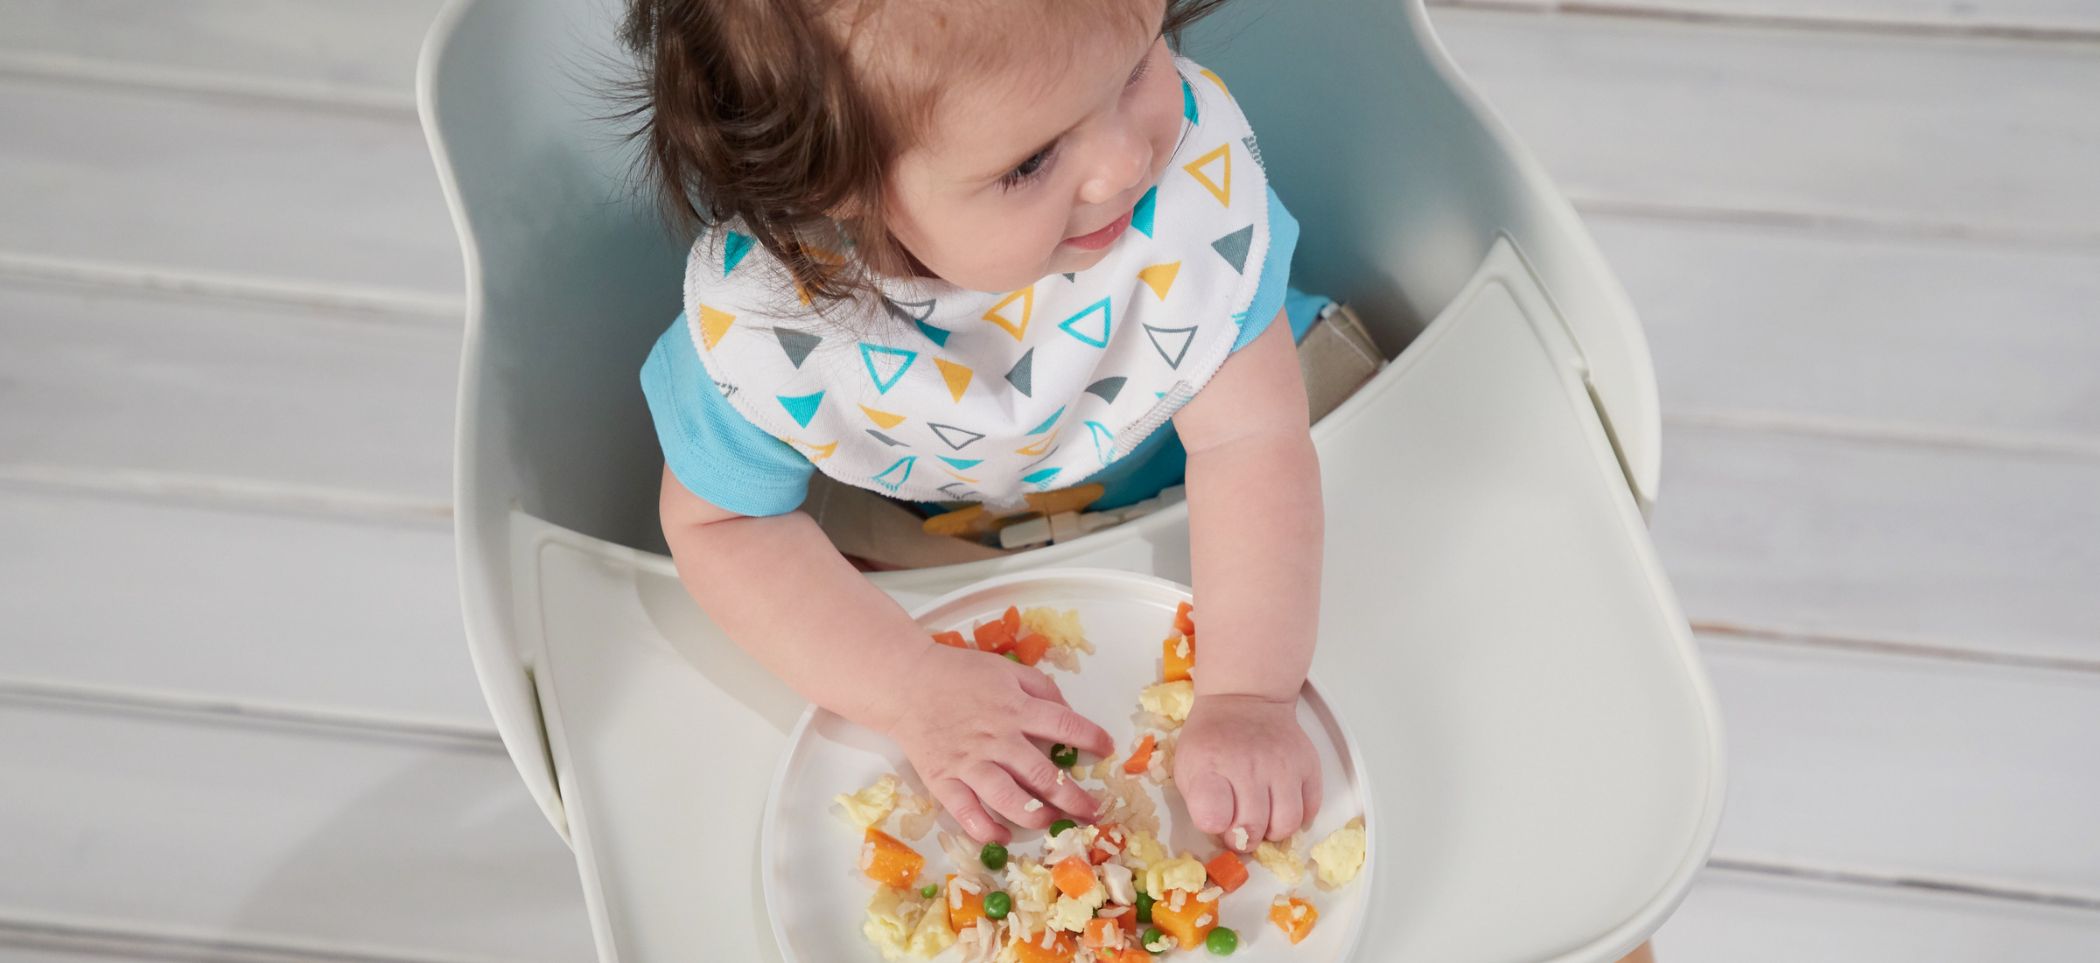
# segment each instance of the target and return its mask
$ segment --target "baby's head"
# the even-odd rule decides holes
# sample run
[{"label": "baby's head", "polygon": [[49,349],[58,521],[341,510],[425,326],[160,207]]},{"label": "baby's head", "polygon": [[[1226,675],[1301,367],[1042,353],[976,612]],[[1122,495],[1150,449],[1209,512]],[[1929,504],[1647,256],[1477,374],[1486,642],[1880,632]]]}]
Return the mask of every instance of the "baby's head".
[{"label": "baby's head", "polygon": [[[972,291],[1012,291],[1047,275],[1089,268],[1128,225],[1131,208],[1157,180],[1175,147],[1183,124],[1183,96],[1165,39],[1224,0],[632,0],[625,37],[646,70],[640,95],[646,158],[672,212],[686,223],[739,220],[757,242],[795,270],[808,294],[829,301],[865,292],[869,276],[934,276]],[[842,241],[855,256],[836,256]]]}]

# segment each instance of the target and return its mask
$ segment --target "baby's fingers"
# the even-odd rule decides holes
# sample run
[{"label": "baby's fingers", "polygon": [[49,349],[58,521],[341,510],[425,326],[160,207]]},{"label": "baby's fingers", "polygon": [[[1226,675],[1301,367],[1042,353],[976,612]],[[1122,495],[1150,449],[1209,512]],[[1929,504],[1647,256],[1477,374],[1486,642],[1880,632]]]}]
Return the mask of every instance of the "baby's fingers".
[{"label": "baby's fingers", "polygon": [[1053,764],[1041,751],[1024,739],[1016,739],[1001,762],[1021,785],[1037,794],[1040,798],[1078,820],[1091,821],[1097,814],[1098,802],[1066,773]]},{"label": "baby's fingers", "polygon": [[[1266,836],[1267,840],[1280,841],[1286,839],[1299,828],[1304,821],[1304,785],[1301,780],[1269,787],[1270,805]],[[1250,842],[1259,843],[1259,837]]]},{"label": "baby's fingers", "polygon": [[1074,747],[1100,757],[1112,755],[1116,749],[1113,739],[1104,729],[1062,704],[1038,700],[1025,705],[1021,715],[1020,728],[1024,733],[1037,738]]},{"label": "baby's fingers", "polygon": [[1019,785],[1008,771],[986,760],[973,766],[964,774],[969,786],[990,809],[1016,825],[1038,829],[1046,827],[1055,817],[1050,808],[1034,795]]},{"label": "baby's fingers", "polygon": [[1270,794],[1266,779],[1249,774],[1233,781],[1234,813],[1229,827],[1223,834],[1225,844],[1233,850],[1247,852],[1266,835],[1270,827]]},{"label": "baby's fingers", "polygon": [[961,781],[953,778],[940,780],[929,787],[936,800],[955,817],[965,833],[978,842],[1008,842],[1012,834],[987,812],[974,791]]},{"label": "baby's fingers", "polygon": [[1232,786],[1223,776],[1212,770],[1205,769],[1189,776],[1185,781],[1177,774],[1176,780],[1193,823],[1199,831],[1212,835],[1220,835],[1226,832],[1233,819],[1234,803]]}]

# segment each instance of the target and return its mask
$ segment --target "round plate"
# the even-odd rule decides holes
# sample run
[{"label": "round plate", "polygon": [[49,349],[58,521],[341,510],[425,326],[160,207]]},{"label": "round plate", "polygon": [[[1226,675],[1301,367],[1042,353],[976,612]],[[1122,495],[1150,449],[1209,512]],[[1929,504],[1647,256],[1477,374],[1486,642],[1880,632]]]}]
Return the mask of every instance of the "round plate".
[{"label": "round plate", "polygon": [[[761,874],[770,925],[787,963],[850,963],[882,960],[860,932],[873,886],[855,868],[863,837],[838,812],[832,800],[894,772],[918,794],[925,791],[898,748],[886,738],[814,706],[800,719],[772,786],[762,827]],[[929,603],[913,615],[928,631],[961,630],[997,617],[1009,606],[1077,609],[1095,655],[1080,655],[1081,672],[1067,673],[1044,664],[1074,708],[1108,730],[1122,753],[1135,741],[1139,690],[1158,680],[1159,643],[1170,631],[1176,605],[1191,598],[1188,589],[1160,578],[1106,570],[1061,570],[1003,576],[974,584]],[[1374,865],[1368,862],[1357,879],[1337,892],[1320,891],[1309,873],[1297,891],[1322,914],[1313,934],[1295,947],[1267,918],[1269,904],[1287,888],[1249,858],[1249,882],[1223,900],[1222,922],[1241,936],[1235,959],[1249,963],[1332,961],[1349,959],[1362,931]],[[1324,783],[1323,808],[1303,838],[1306,848],[1368,810],[1363,767],[1343,724],[1309,681],[1301,695],[1297,718],[1320,754]],[[1176,791],[1147,784],[1160,806],[1161,840],[1170,850],[1207,859],[1223,848],[1217,840],[1194,829]],[[909,843],[927,858],[928,879],[945,872],[947,861],[936,840],[940,831],[967,838],[944,810],[934,831]],[[1010,848],[1017,855],[1039,855],[1042,832],[1016,828]],[[1367,852],[1375,852],[1376,824],[1367,824]],[[1181,951],[1164,958],[1205,959],[1208,953]],[[952,949],[937,960],[957,959]]]}]

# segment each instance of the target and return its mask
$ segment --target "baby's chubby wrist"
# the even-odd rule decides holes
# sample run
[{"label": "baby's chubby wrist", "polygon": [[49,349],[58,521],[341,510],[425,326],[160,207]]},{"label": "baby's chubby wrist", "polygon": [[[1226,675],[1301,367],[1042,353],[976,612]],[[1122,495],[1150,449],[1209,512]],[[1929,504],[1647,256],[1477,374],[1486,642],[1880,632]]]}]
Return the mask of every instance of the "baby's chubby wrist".
[{"label": "baby's chubby wrist", "polygon": [[879,732],[891,733],[909,709],[923,699],[922,684],[927,675],[925,662],[930,653],[940,646],[925,634],[916,632],[906,637],[885,640],[871,648],[877,650],[869,659],[854,667],[858,677],[848,683],[861,694],[852,707],[833,710],[854,722]]}]

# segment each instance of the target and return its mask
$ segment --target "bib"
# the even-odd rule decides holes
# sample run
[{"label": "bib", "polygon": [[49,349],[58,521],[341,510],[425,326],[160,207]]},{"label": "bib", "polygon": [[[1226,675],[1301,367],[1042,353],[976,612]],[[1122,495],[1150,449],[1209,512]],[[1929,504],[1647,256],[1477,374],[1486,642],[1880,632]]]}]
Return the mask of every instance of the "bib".
[{"label": "bib", "polygon": [[1189,402],[1230,355],[1257,289],[1269,246],[1268,188],[1256,141],[1244,116],[1215,74],[1179,57],[1184,109],[1183,135],[1159,182],[1135,205],[1129,226],[1099,263],[1081,273],[1051,275],[1015,292],[975,292],[932,279],[882,280],[870,305],[824,318],[797,302],[789,271],[733,227],[705,233],[687,258],[684,299],[690,335],[709,376],[744,418],[803,453],[817,469],[840,481],[906,500],[983,502],[1001,510],[1019,506],[1025,493],[1077,485],[1127,454]]}]

